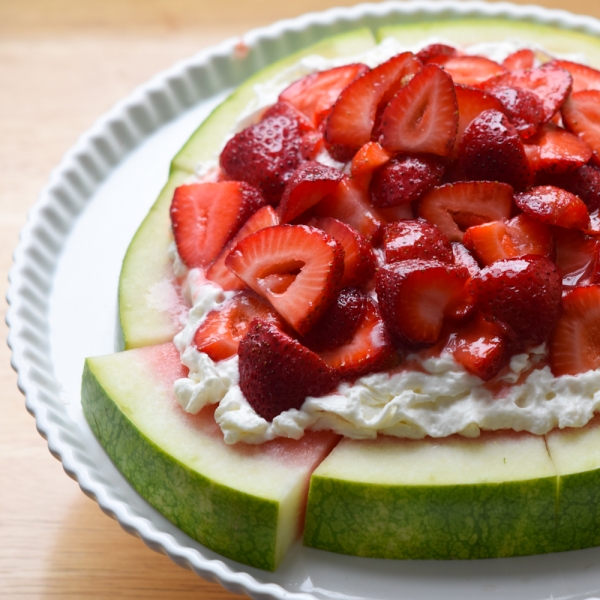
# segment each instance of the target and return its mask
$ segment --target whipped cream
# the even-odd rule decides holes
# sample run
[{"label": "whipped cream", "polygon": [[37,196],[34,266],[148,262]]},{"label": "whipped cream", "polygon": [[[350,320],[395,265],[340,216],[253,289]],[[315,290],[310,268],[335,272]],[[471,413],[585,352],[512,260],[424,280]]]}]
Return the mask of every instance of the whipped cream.
[{"label": "whipped cream", "polygon": [[[226,443],[260,443],[279,437],[299,439],[308,428],[315,430],[328,429],[352,438],[371,439],[380,434],[417,439],[427,436],[443,437],[455,434],[476,438],[482,430],[512,429],[542,435],[556,427],[583,427],[600,407],[600,369],[575,376],[554,377],[544,362],[546,350],[544,345],[513,357],[500,376],[495,379],[493,388],[469,373],[447,353],[435,358],[418,355],[409,356],[406,365],[394,371],[367,375],[351,383],[343,382],[330,394],[319,398],[307,397],[300,410],[286,410],[269,422],[257,414],[246,400],[239,386],[238,356],[216,363],[207,355],[198,351],[193,342],[195,331],[208,313],[219,308],[234,294],[205,279],[200,269],[186,270],[173,246],[170,251],[177,275],[184,278],[183,294],[191,306],[185,328],[173,339],[183,363],[189,370],[188,377],[175,381],[175,394],[182,407],[188,412],[196,414],[208,404],[219,404],[214,416],[223,432]],[[229,137],[258,120],[265,108],[275,103],[279,94],[292,82],[310,73],[353,62],[362,62],[372,67],[403,51],[416,51],[432,43],[450,43],[437,37],[424,40],[416,47],[407,47],[390,37],[368,52],[356,56],[330,60],[315,56],[306,57],[271,80],[255,86],[255,95],[240,115]],[[541,58],[549,56],[542,47],[516,40],[508,40],[500,43],[480,43],[462,50],[468,54],[485,55],[499,62],[518,49],[531,47]],[[206,177],[218,164],[220,149],[214,159],[198,165],[196,176]],[[316,160],[343,170],[346,165],[334,161],[325,151]],[[585,57],[572,54],[560,57],[585,63]]]}]

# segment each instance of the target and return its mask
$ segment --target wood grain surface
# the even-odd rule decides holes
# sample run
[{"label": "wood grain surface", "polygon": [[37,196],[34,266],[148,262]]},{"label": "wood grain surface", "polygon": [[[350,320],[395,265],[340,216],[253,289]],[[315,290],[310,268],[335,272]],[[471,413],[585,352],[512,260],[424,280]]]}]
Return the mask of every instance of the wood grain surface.
[{"label": "wood grain surface", "polygon": [[[278,0],[106,0],[102,2],[67,0],[0,0],[0,263],[3,295],[19,232],[38,193],[62,155],[92,123],[118,100],[158,71],[206,46],[272,21],[334,6],[336,0],[298,0],[289,3]],[[96,503],[86,498],[48,451],[45,441],[36,432],[34,421],[27,413],[10,364],[10,351],[5,345],[0,351],[1,416],[0,427],[0,599],[174,599],[226,599],[236,597],[216,584],[205,582],[152,551],[101,512]],[[544,0],[541,5],[600,17],[600,3],[596,0]]]}]

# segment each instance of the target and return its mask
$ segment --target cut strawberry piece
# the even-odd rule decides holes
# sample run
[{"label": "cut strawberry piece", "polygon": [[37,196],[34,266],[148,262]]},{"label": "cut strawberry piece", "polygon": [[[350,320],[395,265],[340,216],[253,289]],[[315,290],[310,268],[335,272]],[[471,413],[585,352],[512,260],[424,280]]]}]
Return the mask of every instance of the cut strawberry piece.
[{"label": "cut strawberry piece", "polygon": [[405,220],[391,223],[386,226],[384,236],[384,243],[385,261],[389,263],[412,259],[433,260],[453,264],[454,258],[452,248],[448,240],[436,226],[423,219]]},{"label": "cut strawberry piece", "polygon": [[377,244],[381,239],[384,224],[384,220],[371,205],[365,192],[353,181],[346,177],[338,185],[335,192],[326,197],[315,206],[314,213],[318,216],[328,216],[339,220],[351,226],[373,244]]},{"label": "cut strawberry piece", "polygon": [[376,302],[369,297],[365,297],[365,305],[362,317],[351,339],[345,344],[331,350],[319,353],[323,361],[329,366],[337,370],[343,379],[353,379],[374,372],[388,368],[393,360],[396,353],[380,313]]},{"label": "cut strawberry piece", "polygon": [[525,48],[512,53],[504,59],[501,66],[510,71],[515,71],[535,68],[535,53],[530,49]]},{"label": "cut strawberry piece", "polygon": [[543,105],[541,100],[537,94],[523,89],[504,86],[500,86],[491,90],[491,93],[502,103],[503,111],[523,139],[529,138],[536,133],[542,120],[543,112]]},{"label": "cut strawberry piece", "polygon": [[543,102],[543,110],[542,123],[549,122],[561,107],[571,92],[572,86],[572,78],[568,71],[550,63],[541,67],[509,72],[489,80],[484,83],[482,87],[488,91],[501,86],[508,86],[528,90],[538,95]]},{"label": "cut strawberry piece", "polygon": [[593,153],[590,147],[579,137],[551,123],[547,123],[541,127],[536,135],[528,139],[524,146],[530,165],[534,171],[558,174],[571,172],[589,161]]},{"label": "cut strawberry piece", "polygon": [[307,333],[331,303],[339,288],[344,266],[344,252],[342,246],[321,230],[301,225],[280,225],[261,230],[241,240],[233,249],[226,259],[226,265],[255,292],[268,300],[282,317],[301,335]]},{"label": "cut strawberry piece", "polygon": [[313,132],[308,132],[301,137],[299,151],[302,159],[307,160],[314,160],[324,148],[324,140],[321,132],[317,131],[311,131]]},{"label": "cut strawberry piece", "polygon": [[591,67],[574,62],[565,60],[553,60],[550,64],[566,70],[570,73],[573,79],[573,84],[572,89],[573,93],[585,90],[600,90],[600,71]]},{"label": "cut strawberry piece", "polygon": [[241,280],[225,265],[225,261],[229,253],[238,242],[256,231],[279,224],[278,218],[274,209],[270,206],[264,206],[252,215],[231,241],[226,245],[217,258],[206,271],[206,277],[221,286],[223,290],[232,291],[241,290],[247,287],[245,283]]},{"label": "cut strawberry piece", "polygon": [[350,159],[360,147],[370,141],[380,103],[387,101],[386,95],[390,89],[395,90],[398,85],[402,85],[405,79],[417,73],[421,68],[421,64],[410,51],[393,57],[355,80],[343,90],[328,116],[324,132],[325,139],[329,146],[330,153],[338,160],[345,161]]},{"label": "cut strawberry piece", "polygon": [[214,183],[210,182],[179,186],[175,191],[170,210],[171,223],[178,253],[185,265],[190,268],[206,266],[215,259],[225,245],[238,231],[250,216],[266,203],[258,189],[242,182],[224,182]]},{"label": "cut strawberry piece", "polygon": [[371,180],[374,171],[388,162],[393,156],[383,149],[379,143],[371,141],[366,144],[359,149],[353,158],[350,171],[353,181],[365,190],[367,189]]},{"label": "cut strawberry piece", "polygon": [[294,118],[289,110],[279,108],[275,105],[260,122],[245,129],[237,134],[227,142],[220,156],[220,167],[229,179],[248,182],[261,190],[269,203],[274,205],[278,203],[284,190],[285,183],[295,169],[299,166],[301,159],[302,136],[307,132],[306,123]]},{"label": "cut strawberry piece", "polygon": [[468,249],[460,242],[451,242],[454,259],[454,263],[457,267],[461,267],[467,270],[467,271],[471,277],[479,273],[480,269],[478,263]]},{"label": "cut strawberry piece", "polygon": [[372,204],[377,207],[386,208],[412,202],[420,198],[434,187],[441,183],[445,169],[440,159],[432,156],[417,155],[413,156],[408,155],[392,159],[374,173],[369,189]]},{"label": "cut strawberry piece", "polygon": [[377,264],[375,254],[371,245],[365,237],[348,225],[336,219],[329,217],[323,217],[312,220],[310,224],[324,231],[343,246],[344,252],[344,272],[340,286],[344,288],[363,284],[372,278],[375,272]]},{"label": "cut strawberry piece", "polygon": [[510,217],[512,206],[513,189],[509,184],[487,181],[470,181],[444,185],[434,189],[421,200],[418,215],[436,225],[446,236],[452,242],[463,242],[463,231],[472,226],[488,222],[506,219]]},{"label": "cut strawberry piece", "polygon": [[403,344],[414,349],[430,346],[436,343],[439,339],[444,319],[450,308],[454,308],[464,291],[467,274],[465,270],[434,260],[407,260],[382,266],[376,274],[376,290],[383,319],[391,333]]},{"label": "cut strawberry piece", "polygon": [[480,56],[458,56],[449,59],[444,62],[444,68],[451,76],[455,84],[459,84],[475,86],[493,77],[504,74],[506,70],[503,66],[487,58]]},{"label": "cut strawberry piece", "polygon": [[546,257],[526,255],[520,258],[499,260],[486,267],[477,275],[469,280],[468,289],[472,295],[478,310],[489,320],[506,325],[513,342],[524,348],[537,345],[545,341],[556,323],[560,311],[561,291],[561,280],[559,272],[553,262]]},{"label": "cut strawberry piece", "polygon": [[469,228],[465,233],[463,242],[468,249],[472,251],[483,265],[488,265],[498,260],[517,257],[529,254],[545,256],[551,258],[554,254],[554,239],[548,226],[536,219],[526,214],[521,214],[508,221],[494,221]]},{"label": "cut strawberry piece", "polygon": [[584,229],[589,227],[590,221],[588,211],[584,202],[574,194],[554,186],[538,186],[526,192],[515,195],[514,200],[516,204],[521,210],[544,223],[551,225],[557,225],[567,228]]},{"label": "cut strawberry piece", "polygon": [[501,327],[485,319],[479,314],[475,319],[465,327],[451,336],[445,348],[452,353],[456,361],[464,367],[469,372],[485,381],[489,381],[498,374],[508,361],[509,355],[509,344]]},{"label": "cut strawberry piece", "polygon": [[335,68],[320,72],[313,73],[294,82],[280,94],[279,100],[290,103],[308,117],[314,125],[318,126],[336,101],[344,88],[357,78],[370,70],[365,64],[356,63]]},{"label": "cut strawberry piece", "polygon": [[412,205],[409,203],[393,207],[383,208],[378,208],[374,209],[378,218],[382,219],[384,224],[406,219],[412,219],[415,217]]},{"label": "cut strawberry piece", "polygon": [[593,160],[600,165],[600,91],[596,90],[589,90],[573,93],[563,105],[561,113],[566,128],[577,135],[591,148],[594,153]]},{"label": "cut strawberry piece", "polygon": [[504,114],[495,110],[487,110],[474,119],[464,132],[458,150],[458,166],[468,179],[496,181],[507,183],[517,190],[525,189],[532,183],[533,174],[519,134]]},{"label": "cut strawberry piece", "polygon": [[334,192],[339,182],[343,176],[341,172],[331,167],[315,162],[305,162],[291,176],[287,183],[280,203],[277,210],[281,223],[288,223],[316,204],[327,195]]},{"label": "cut strawberry piece", "polygon": [[248,402],[260,416],[270,421],[283,412],[290,409],[300,409],[307,396],[321,396],[332,391],[339,382],[339,373],[329,367],[314,353],[270,323],[256,319],[251,324],[248,332],[239,345],[239,361],[240,387]]},{"label": "cut strawberry piece", "polygon": [[441,66],[450,58],[459,55],[459,53],[457,49],[451,46],[438,43],[432,44],[425,47],[416,54],[416,56],[423,64],[427,64],[431,62]]},{"label": "cut strawberry piece", "polygon": [[253,319],[258,318],[281,328],[282,322],[270,306],[262,300],[246,293],[241,293],[233,298],[225,302],[221,309],[211,311],[201,323],[194,336],[194,344],[199,351],[207,354],[214,361],[224,360],[236,354],[241,340],[246,334]]},{"label": "cut strawberry piece", "polygon": [[578,230],[557,229],[555,233],[556,243],[556,263],[562,277],[563,289],[570,289],[576,286],[600,283],[600,240],[588,237]]},{"label": "cut strawberry piece", "polygon": [[431,64],[426,66],[409,81],[394,97],[389,103],[382,116],[380,142],[383,148],[391,152],[428,153],[447,157],[452,150],[456,136],[458,126],[457,103],[454,84],[450,76],[438,66]]},{"label": "cut strawberry piece", "polygon": [[581,198],[586,204],[590,213],[600,209],[600,170],[592,165],[584,165],[571,173],[553,177],[546,177],[545,183],[563,188]]},{"label": "cut strawberry piece", "polygon": [[554,331],[549,345],[551,370],[555,376],[575,375],[600,368],[600,285],[593,285],[574,289],[564,297],[562,305],[562,312]]},{"label": "cut strawberry piece", "polygon": [[364,292],[351,288],[346,288],[341,291],[315,325],[301,340],[304,345],[315,352],[319,353],[334,349],[351,341],[362,319],[366,309],[368,297]]},{"label": "cut strawberry piece", "polygon": [[296,124],[301,135],[307,134],[315,131],[315,128],[311,120],[306,117],[302,112],[288,102],[279,101],[267,109],[262,115],[261,120],[262,121],[272,118],[283,117]]}]

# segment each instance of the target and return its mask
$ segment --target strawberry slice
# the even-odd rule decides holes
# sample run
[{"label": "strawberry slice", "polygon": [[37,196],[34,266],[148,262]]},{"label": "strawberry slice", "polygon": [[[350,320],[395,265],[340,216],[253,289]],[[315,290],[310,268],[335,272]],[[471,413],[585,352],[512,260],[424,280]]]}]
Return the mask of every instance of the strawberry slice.
[{"label": "strawberry slice", "polygon": [[423,219],[411,219],[390,223],[385,228],[383,248],[386,262],[390,263],[413,259],[432,260],[454,264],[454,255],[449,241],[436,226]]},{"label": "strawberry slice", "polygon": [[444,165],[438,157],[417,155],[408,155],[391,159],[374,173],[369,189],[372,204],[377,207],[386,208],[408,203],[417,200],[434,187],[441,183],[445,170]]},{"label": "strawberry slice", "polygon": [[533,92],[539,96],[543,105],[542,123],[549,122],[561,107],[571,92],[572,86],[572,77],[568,71],[554,64],[548,63],[542,67],[504,73],[483,83],[482,87],[488,91],[501,86],[509,86],[515,88],[521,88]]},{"label": "strawberry slice", "polygon": [[376,121],[378,105],[389,101],[389,93],[394,93],[397,88],[405,83],[406,79],[421,70],[421,64],[409,51],[393,57],[357,79],[345,88],[332,108],[325,125],[324,136],[331,154],[338,160],[345,161],[350,159],[359,148],[371,140],[371,134]]},{"label": "strawberry slice", "polygon": [[307,396],[322,396],[332,391],[339,382],[339,373],[327,366],[320,357],[270,323],[255,318],[251,323],[248,332],[239,345],[239,360],[240,388],[249,403],[260,416],[270,421],[283,412],[290,409],[300,409]]},{"label": "strawberry slice", "polygon": [[600,165],[600,160],[599,156],[600,148],[600,90],[588,90],[573,93],[564,104],[561,112],[564,124],[567,129],[577,135],[594,151],[593,161]]},{"label": "strawberry slice", "polygon": [[525,189],[532,183],[533,174],[519,134],[504,114],[495,110],[487,110],[480,114],[466,129],[462,137],[458,150],[458,166],[468,179],[474,179],[496,181],[507,183],[517,190]]},{"label": "strawberry slice", "polygon": [[474,56],[458,56],[450,58],[444,62],[444,68],[451,76],[455,84],[460,84],[472,86],[476,86],[493,77],[504,74],[506,71],[505,67],[485,57],[472,55]]},{"label": "strawberry slice", "polygon": [[434,260],[420,260],[416,259],[398,262],[382,266],[376,273],[376,290],[383,319],[393,336],[409,348],[416,349],[433,345],[439,340],[444,319],[462,297],[468,275],[464,269]]},{"label": "strawberry slice", "polygon": [[562,175],[551,177],[547,177],[545,183],[563,188],[581,198],[586,204],[590,213],[600,209],[600,170],[592,165],[584,165],[572,172]]},{"label": "strawberry slice", "polygon": [[550,359],[550,365],[554,376],[575,375],[600,368],[600,337],[597,333],[600,329],[600,284],[575,288],[563,298],[561,315],[557,323],[549,345]]},{"label": "strawberry slice", "polygon": [[469,181],[445,185],[435,188],[421,200],[419,208],[419,216],[436,225],[451,242],[463,242],[464,230],[469,227],[492,221],[502,220],[510,217],[512,206],[513,189],[509,184],[487,181]]},{"label": "strawberry slice", "polygon": [[576,286],[600,283],[600,240],[588,237],[579,231],[557,228],[555,233],[556,243],[556,263],[562,277],[563,289],[570,289]]},{"label": "strawberry slice", "polygon": [[528,254],[540,255],[551,258],[554,254],[554,239],[548,226],[536,219],[526,214],[521,214],[508,221],[495,221],[471,227],[465,233],[463,242],[466,247],[473,252],[484,266],[505,258],[514,258]]},{"label": "strawberry slice", "polygon": [[338,98],[343,89],[360,76],[370,70],[365,64],[356,63],[310,74],[294,82],[280,94],[279,101],[288,102],[308,117],[316,127],[320,124]]},{"label": "strawberry slice", "polygon": [[448,59],[460,55],[457,49],[449,45],[438,43],[434,43],[425,47],[416,54],[416,57],[424,64],[434,63],[440,66],[442,66]]},{"label": "strawberry slice", "polygon": [[513,342],[524,348],[540,344],[545,341],[555,325],[560,312],[561,292],[561,277],[554,263],[546,257],[530,255],[526,255],[519,258],[499,260],[482,269],[480,273],[469,280],[467,287],[475,302],[477,308],[487,320],[506,325]]},{"label": "strawberry slice", "polygon": [[500,101],[503,107],[503,111],[523,139],[527,139],[536,133],[542,120],[543,112],[543,105],[539,96],[532,92],[519,88],[515,88],[507,86],[498,86],[490,91]]},{"label": "strawberry slice", "polygon": [[547,123],[541,127],[536,135],[528,139],[524,146],[527,157],[531,166],[534,171],[558,174],[570,172],[587,163],[591,158],[593,153],[591,149],[582,139],[552,123]]},{"label": "strawberry slice", "polygon": [[343,271],[344,251],[340,244],[320,230],[302,225],[279,225],[261,230],[241,240],[228,255],[225,264],[254,291],[269,301],[281,316],[301,335],[307,333],[333,300],[338,290]]},{"label": "strawberry slice", "polygon": [[351,339],[346,343],[336,348],[318,353],[323,361],[329,366],[339,372],[342,379],[353,379],[374,372],[382,370],[389,367],[396,353],[380,313],[376,302],[369,297],[365,296],[363,315]]},{"label": "strawberry slice", "polygon": [[371,180],[374,171],[388,162],[393,156],[383,149],[379,143],[371,141],[361,147],[353,157],[350,170],[351,176],[354,182],[365,190],[367,189]]},{"label": "strawberry slice", "polygon": [[431,64],[426,66],[418,73],[401,89],[395,95],[384,110],[381,121],[381,135],[379,140],[383,148],[391,152],[428,153],[447,157],[452,150],[457,133],[458,123],[456,95],[452,78],[437,65]]},{"label": "strawberry slice", "polygon": [[282,322],[272,308],[262,300],[252,295],[242,292],[224,303],[220,309],[211,311],[201,323],[194,336],[194,344],[199,351],[208,354],[213,361],[218,361],[226,359],[236,354],[241,340],[246,334],[253,319],[258,318],[281,328]]},{"label": "strawberry slice", "polygon": [[251,234],[262,229],[279,224],[278,218],[274,209],[270,206],[264,206],[250,217],[236,235],[223,249],[217,258],[206,271],[206,277],[221,286],[223,290],[232,291],[243,290],[246,286],[225,264],[226,258],[235,245],[240,241]]},{"label": "strawberry slice", "polygon": [[291,176],[287,183],[280,203],[277,210],[281,223],[288,223],[316,204],[327,195],[334,192],[339,182],[343,176],[341,172],[331,167],[315,162],[310,161],[302,164]]},{"label": "strawberry slice", "polygon": [[371,245],[365,237],[348,225],[336,219],[329,217],[321,217],[311,221],[310,224],[324,231],[339,243],[344,248],[344,272],[340,286],[344,288],[363,284],[372,278],[375,272],[377,264],[375,254]]},{"label": "strawberry slice", "polygon": [[586,229],[590,224],[589,214],[585,203],[575,195],[563,189],[553,186],[538,186],[526,192],[515,195],[514,200],[516,204],[521,210],[544,223],[551,225],[556,225],[567,228]]},{"label": "strawberry slice", "polygon": [[454,259],[454,263],[457,267],[461,267],[467,270],[467,271],[471,277],[477,274],[480,270],[478,263],[468,249],[460,242],[451,242]]},{"label": "strawberry slice", "polygon": [[535,53],[530,49],[525,48],[512,53],[504,59],[501,66],[510,71],[515,71],[535,68]]},{"label": "strawberry slice", "polygon": [[574,62],[565,60],[559,60],[557,59],[548,64],[567,70],[571,75],[573,79],[573,84],[572,89],[573,93],[585,90],[600,90],[600,71],[591,67]]},{"label": "strawberry slice", "polygon": [[175,191],[170,210],[171,223],[178,253],[185,265],[190,268],[206,266],[215,259],[223,247],[238,231],[250,216],[266,203],[259,190],[243,182],[206,182],[179,186]]}]

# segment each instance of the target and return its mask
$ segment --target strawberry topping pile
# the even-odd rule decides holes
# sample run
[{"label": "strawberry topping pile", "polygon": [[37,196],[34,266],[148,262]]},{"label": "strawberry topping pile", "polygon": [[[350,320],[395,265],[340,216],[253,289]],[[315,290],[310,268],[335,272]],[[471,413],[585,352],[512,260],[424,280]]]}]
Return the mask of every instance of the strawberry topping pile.
[{"label": "strawberry topping pile", "polygon": [[239,355],[240,387],[252,408],[269,422],[286,409],[299,409],[306,397],[330,394],[341,381],[396,367],[409,352],[448,353],[469,372],[487,382],[498,376],[513,355],[547,343],[547,362],[555,375],[575,375],[600,366],[600,70],[558,59],[540,65],[531,49],[515,52],[500,63],[437,43],[415,54],[405,51],[372,69],[357,63],[312,74],[291,84],[258,121],[233,136],[221,151],[219,180],[182,186],[176,189],[170,213],[178,254],[188,268],[202,268],[206,277],[234,295],[202,321],[194,337],[195,346],[216,361]]}]

